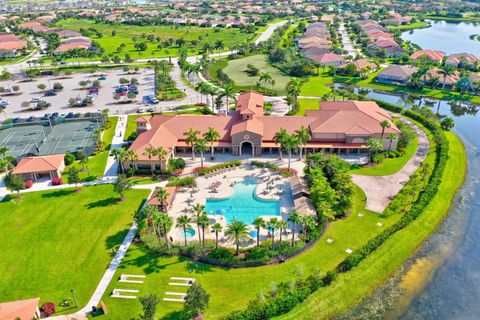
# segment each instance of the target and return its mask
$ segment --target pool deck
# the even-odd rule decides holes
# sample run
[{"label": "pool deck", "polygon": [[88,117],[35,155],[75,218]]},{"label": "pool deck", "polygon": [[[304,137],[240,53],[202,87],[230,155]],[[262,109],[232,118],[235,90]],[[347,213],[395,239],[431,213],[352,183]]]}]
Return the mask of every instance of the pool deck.
[{"label": "pool deck", "polygon": [[[198,177],[196,180],[198,186],[194,189],[184,189],[176,193],[176,195],[169,213],[174,219],[185,214],[191,216],[191,207],[199,203],[205,205],[207,199],[223,199],[231,197],[233,193],[233,186],[235,182],[241,181],[246,178],[251,178],[258,179],[259,183],[256,187],[255,191],[258,198],[266,200],[280,200],[280,215],[276,219],[287,219],[288,213],[294,210],[294,206],[291,193],[289,178],[285,178],[274,172],[268,169],[254,167],[248,164],[245,164],[230,171],[207,177]],[[228,223],[226,218],[221,215],[213,215],[209,214],[210,222],[219,223],[225,228]],[[175,242],[184,240],[180,235],[181,230],[177,228],[173,228],[169,234]],[[215,239],[215,234],[210,227],[205,230],[205,239]],[[224,241],[224,233],[220,232],[219,237],[221,245],[233,245]],[[264,229],[260,233],[260,239],[266,239],[268,235],[268,231]],[[221,183],[214,191],[211,187],[213,183]],[[189,240],[198,240],[198,235],[196,234]],[[191,222],[191,226],[196,232],[196,224]],[[263,216],[268,220],[272,217],[270,216]],[[251,244],[255,243],[255,239],[251,239]]]}]

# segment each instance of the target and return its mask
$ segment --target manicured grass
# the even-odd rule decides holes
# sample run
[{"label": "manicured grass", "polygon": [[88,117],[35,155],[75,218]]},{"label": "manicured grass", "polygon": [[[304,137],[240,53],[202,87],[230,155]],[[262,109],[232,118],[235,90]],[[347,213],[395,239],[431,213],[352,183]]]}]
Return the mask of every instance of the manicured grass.
[{"label": "manicured grass", "polygon": [[429,27],[429,24],[423,21],[417,21],[417,22],[406,25],[392,26],[388,26],[388,29],[392,30],[405,31],[409,30],[425,28]]},{"label": "manicured grass", "polygon": [[[238,59],[228,61],[227,65],[223,70],[240,90],[248,90],[252,87],[255,87],[257,82],[259,81],[259,76],[249,76],[245,71],[249,63],[255,66],[262,72],[268,72],[275,81],[275,86],[273,87],[277,94],[282,95],[286,94],[285,87],[291,78],[278,69],[271,65],[268,61],[267,55],[260,54],[262,55],[254,55]],[[265,86],[270,90],[273,88],[270,84],[265,85],[263,82],[259,85]]]},{"label": "manicured grass", "polygon": [[[125,202],[117,203],[118,195],[114,193],[112,184],[88,187],[83,187],[79,193],[71,189],[65,189],[40,192],[25,193],[20,200],[7,199],[0,203],[0,231],[2,238],[0,249],[2,256],[0,260],[0,301],[7,301],[40,297],[42,302],[51,301],[58,305],[61,299],[72,298],[70,291],[73,287],[81,308],[85,305],[93,292],[112,258],[111,253],[112,248],[117,248],[121,243],[133,221],[133,215],[150,192],[146,190],[132,190],[127,192]],[[64,312],[72,313],[77,310],[71,309]]]},{"label": "manicured grass", "polygon": [[303,303],[286,315],[278,319],[319,318],[331,318],[348,310],[386,281],[396,272],[407,258],[411,256],[426,238],[435,231],[449,210],[456,192],[462,184],[466,171],[467,160],[464,147],[460,139],[452,133],[446,133],[449,141],[449,159],[437,194],[427,207],[422,215],[408,226],[394,235],[350,272],[339,275],[337,279],[331,286],[318,290]]},{"label": "manicured grass", "polygon": [[319,102],[322,100],[316,99],[298,99],[298,103],[299,107],[298,110],[295,115],[304,116],[307,109],[308,110],[319,110]]},{"label": "manicured grass", "polygon": [[[371,176],[381,176],[390,175],[395,173],[402,169],[405,164],[410,160],[416,151],[418,146],[418,138],[417,136],[409,143],[405,149],[405,153],[402,157],[385,159],[382,163],[369,167],[362,167],[352,170],[351,173],[355,174]],[[411,128],[406,126],[408,131],[413,132]]]},{"label": "manicured grass", "polygon": [[161,181],[154,177],[150,177],[146,176],[148,177],[134,177],[128,178],[129,181],[136,185],[140,185],[157,183]]},{"label": "manicured grass", "polygon": [[312,76],[307,79],[304,84],[301,91],[301,96],[313,96],[320,97],[327,93],[331,91],[330,87],[333,83],[333,79],[326,71],[321,73],[317,76]]},{"label": "manicured grass", "polygon": [[[151,42],[141,38],[142,34],[152,34],[156,37],[162,38],[162,40],[171,39],[175,40],[182,38],[186,40],[197,40],[199,44],[195,48],[190,45],[186,46],[189,50],[189,54],[197,54],[203,44],[208,43],[212,45],[218,40],[222,40],[226,50],[233,45],[244,41],[248,41],[254,38],[256,34],[249,34],[241,33],[238,29],[230,28],[208,28],[189,26],[173,26],[169,25],[153,26],[139,26],[116,23],[111,25],[103,23],[96,23],[90,19],[80,19],[70,18],[56,22],[56,26],[74,30],[94,28],[103,34],[103,38],[91,38],[99,43],[101,47],[105,49],[105,54],[113,56],[118,55],[122,60],[127,53],[133,59],[157,57],[178,56],[178,46],[174,45],[158,50],[156,42]],[[148,47],[146,51],[140,51],[134,48],[134,43],[132,37],[138,37],[138,42],[147,42]],[[123,52],[117,53],[117,48],[123,43],[127,46]],[[116,36],[111,36],[114,30],[116,31]]]},{"label": "manicured grass", "polygon": [[[94,180],[98,177],[103,176],[105,169],[110,150],[110,145],[112,141],[116,126],[118,121],[118,117],[109,117],[109,126],[103,133],[102,140],[105,146],[104,151],[98,153],[90,157],[89,158],[86,167],[88,167],[88,171],[81,171],[80,176],[83,181],[89,181]],[[81,164],[77,161],[71,165],[66,167],[62,177],[62,178],[66,184],[68,180],[67,177],[67,172],[69,167],[74,166],[80,169],[82,168]]]},{"label": "manicured grass", "polygon": [[[206,314],[206,319],[217,319],[229,312],[236,309],[244,308],[250,300],[255,298],[257,293],[266,290],[272,282],[287,281],[293,277],[296,269],[301,266],[307,275],[317,268],[324,272],[333,268],[347,256],[346,248],[357,248],[389,226],[398,220],[399,215],[393,215],[387,218],[382,218],[376,213],[365,210],[365,194],[356,186],[355,191],[355,204],[351,214],[346,218],[332,222],[325,234],[313,248],[298,256],[281,264],[254,268],[231,269],[215,267],[179,257],[159,257],[149,252],[140,245],[135,245],[130,248],[114,279],[122,273],[147,275],[143,285],[123,284],[121,288],[140,289],[140,296],[154,293],[163,299],[165,291],[185,291],[178,287],[172,287],[168,285],[170,277],[194,277],[211,295],[209,307]],[[119,286],[118,281],[113,281],[108,288],[106,295],[102,298],[109,310],[108,318],[117,318],[124,314],[139,314],[141,306],[138,300],[126,301],[121,301],[110,298],[107,293]],[[158,308],[156,317],[162,317],[182,308],[179,304],[161,301]],[[381,220],[385,227],[380,228],[375,224]],[[335,240],[331,245],[326,242],[327,237]],[[356,216],[359,212],[364,213],[363,217]]]}]

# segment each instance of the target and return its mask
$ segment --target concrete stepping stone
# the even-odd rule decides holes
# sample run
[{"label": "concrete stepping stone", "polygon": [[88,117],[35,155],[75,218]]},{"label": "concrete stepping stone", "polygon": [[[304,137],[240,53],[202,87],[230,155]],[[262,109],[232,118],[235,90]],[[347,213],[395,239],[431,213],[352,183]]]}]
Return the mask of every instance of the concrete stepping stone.
[{"label": "concrete stepping stone", "polygon": [[346,253],[351,254],[353,252],[352,249],[348,248],[347,250],[346,248]]},{"label": "concrete stepping stone", "polygon": [[139,290],[123,289],[114,289],[111,295],[112,298],[116,298],[131,299],[136,299],[137,297],[138,296],[130,295],[123,295],[123,293],[139,293]]},{"label": "concrete stepping stone", "polygon": [[143,284],[144,281],[142,280],[133,280],[130,278],[139,279],[144,279],[145,277],[145,275],[138,275],[122,274],[119,280],[119,282],[128,283],[132,283]]},{"label": "concrete stepping stone", "polygon": [[331,238],[327,238],[326,242],[330,244],[334,242],[335,241]]}]

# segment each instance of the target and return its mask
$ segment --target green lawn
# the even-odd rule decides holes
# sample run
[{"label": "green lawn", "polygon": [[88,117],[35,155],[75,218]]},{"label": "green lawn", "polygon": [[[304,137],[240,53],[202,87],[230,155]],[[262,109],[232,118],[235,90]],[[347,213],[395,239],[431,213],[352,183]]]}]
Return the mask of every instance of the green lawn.
[{"label": "green lawn", "polygon": [[[178,46],[174,45],[158,50],[156,42],[152,43],[146,40],[141,39],[142,34],[152,34],[156,37],[162,38],[162,40],[171,39],[175,40],[182,38],[186,40],[198,40],[198,46],[194,48],[190,45],[186,46],[190,50],[189,54],[197,54],[203,44],[208,43],[212,45],[218,40],[222,40],[225,47],[225,51],[230,47],[241,42],[252,40],[256,34],[251,34],[241,33],[238,29],[230,28],[207,28],[191,26],[172,26],[168,25],[154,26],[139,26],[116,23],[111,25],[103,23],[96,23],[90,19],[81,19],[69,18],[56,23],[57,27],[65,28],[74,30],[94,28],[103,34],[103,38],[91,38],[96,41],[105,49],[105,53],[112,56],[117,55],[121,58],[128,54],[134,59],[157,57],[178,56]],[[147,42],[148,47],[146,51],[140,51],[134,48],[134,43],[132,39],[134,36],[138,37],[138,42]],[[117,53],[117,49],[123,42],[126,46],[125,50],[121,53]],[[116,31],[116,36],[111,36],[114,30]]]},{"label": "green lawn", "polygon": [[331,91],[330,87],[333,83],[333,79],[326,71],[321,73],[317,76],[312,76],[307,78],[302,87],[301,96],[313,96],[320,97],[327,93]]},{"label": "green lawn", "polygon": [[[259,68],[260,72],[268,72],[275,81],[275,85],[273,88],[280,96],[286,94],[285,87],[291,78],[278,69],[271,65],[268,61],[267,55],[259,54],[261,55],[254,55],[238,59],[228,61],[227,65],[223,70],[235,84],[239,91],[244,90],[250,90],[251,87],[255,87],[257,82],[259,81],[259,76],[250,76],[244,71],[249,63]],[[267,84],[267,89],[272,89],[271,85]],[[263,82],[260,86],[264,86]]]},{"label": "green lawn", "polygon": [[295,115],[304,116],[307,109],[308,110],[319,110],[319,102],[322,100],[316,99],[298,99],[298,103],[299,107],[298,110]]},{"label": "green lawn", "polygon": [[[109,117],[109,127],[103,132],[102,139],[105,145],[104,151],[98,153],[90,157],[89,157],[87,165],[88,169],[80,172],[80,176],[83,181],[89,181],[94,180],[98,177],[103,176],[105,169],[110,150],[110,147],[118,120],[118,117]],[[82,167],[78,161],[76,161],[71,165],[66,167],[66,168],[62,176],[62,178],[66,184],[68,180],[67,177],[67,172],[69,167],[74,166],[81,170]]]},{"label": "green lawn", "polygon": [[401,32],[409,30],[425,28],[429,27],[429,24],[423,21],[419,21],[406,25],[392,26],[388,26],[388,29],[393,30],[397,30]]},{"label": "green lawn", "polygon": [[[253,299],[258,292],[267,288],[272,281],[285,281],[292,277],[298,266],[304,267],[306,275],[318,267],[324,272],[331,269],[346,257],[346,248],[355,249],[396,221],[400,217],[395,215],[383,219],[378,214],[364,209],[365,203],[365,196],[360,189],[355,188],[355,205],[351,215],[346,218],[331,223],[326,233],[313,248],[293,259],[282,264],[255,268],[230,269],[214,267],[206,264],[196,263],[182,257],[159,257],[150,253],[140,245],[135,245],[130,248],[114,279],[118,277],[121,273],[142,274],[146,275],[145,283],[141,285],[129,284],[122,284],[122,287],[140,290],[140,296],[155,293],[162,299],[165,291],[179,291],[178,287],[168,286],[169,277],[193,277],[202,284],[211,295],[210,306],[207,311],[207,319],[217,319],[234,309],[244,308],[249,300]],[[128,301],[121,301],[110,298],[108,292],[119,286],[118,281],[112,281],[103,299],[109,309],[109,318],[117,318],[124,314],[139,314],[141,306],[138,300]],[[161,301],[158,308],[157,317],[163,317],[181,308],[179,304]],[[380,228],[375,224],[381,220],[385,227]],[[335,240],[331,245],[326,242],[327,237]],[[356,215],[360,212],[364,213],[363,218]],[[226,297],[236,297],[230,300]]]},{"label": "green lawn", "polygon": [[[149,194],[149,190],[132,190],[127,193],[125,202],[117,203],[118,195],[114,193],[112,184],[88,187],[83,187],[80,192],[75,192],[71,189],[65,189],[40,192],[25,193],[21,200],[6,199],[0,203],[0,231],[2,238],[0,249],[2,256],[0,260],[0,301],[7,301],[40,297],[42,302],[51,301],[58,305],[61,299],[71,298],[70,289],[74,288],[80,307],[85,305],[93,292],[112,258],[111,249],[120,245],[133,220],[133,215]],[[68,310],[69,314],[76,310]]]},{"label": "green lawn", "polygon": [[307,319],[322,318],[327,319],[344,312],[358,303],[391,277],[431,233],[433,233],[448,212],[455,194],[462,184],[466,171],[467,160],[464,146],[458,137],[449,132],[447,136],[449,141],[449,158],[438,193],[418,219],[405,228],[394,235],[350,272],[341,274],[331,286],[320,289],[312,295],[303,303],[286,315],[278,319]]}]

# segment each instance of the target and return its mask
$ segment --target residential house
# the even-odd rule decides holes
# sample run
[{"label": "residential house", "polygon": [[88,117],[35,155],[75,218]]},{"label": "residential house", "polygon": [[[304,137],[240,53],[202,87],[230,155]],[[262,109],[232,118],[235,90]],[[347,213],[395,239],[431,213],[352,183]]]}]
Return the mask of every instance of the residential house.
[{"label": "residential house", "polygon": [[355,66],[357,76],[364,74],[367,74],[376,71],[377,67],[377,65],[365,59],[358,59],[353,61],[342,64],[337,67],[337,71],[341,74],[345,74],[345,71],[347,67],[351,64]]},{"label": "residential house", "polygon": [[311,57],[311,59],[320,64],[327,66],[339,66],[343,64],[345,64],[345,59],[340,55],[332,53],[325,53]]},{"label": "residential house", "polygon": [[429,69],[424,75],[419,78],[427,85],[431,85],[434,80],[437,84],[437,88],[438,87],[445,89],[452,89],[460,79],[460,73],[457,71],[455,71],[451,74],[447,75],[443,70],[436,68]]},{"label": "residential house", "polygon": [[403,86],[407,84],[411,76],[418,71],[417,67],[398,65],[390,65],[380,72],[375,79],[376,82]]},{"label": "residential house", "polygon": [[445,62],[446,67],[447,66],[451,66],[461,68],[469,68],[480,63],[480,57],[477,56],[469,53],[456,53],[458,54],[453,54],[448,56]]},{"label": "residential house", "polygon": [[424,57],[430,60],[438,63],[442,62],[443,58],[445,57],[445,53],[441,51],[429,50],[418,50],[413,53],[410,57],[412,61],[415,61],[422,57]]}]

